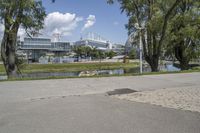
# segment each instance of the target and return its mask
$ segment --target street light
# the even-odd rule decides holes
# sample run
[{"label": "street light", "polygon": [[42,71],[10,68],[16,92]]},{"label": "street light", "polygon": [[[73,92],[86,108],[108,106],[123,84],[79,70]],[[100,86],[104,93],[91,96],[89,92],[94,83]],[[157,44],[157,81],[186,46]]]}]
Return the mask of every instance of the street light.
[{"label": "street light", "polygon": [[143,72],[143,66],[142,68],[143,64],[143,60],[142,53],[143,55],[142,41],[142,31],[144,28],[145,27],[140,27],[138,23],[137,24],[136,22],[135,27],[138,31],[139,29],[140,37],[139,49],[140,55],[140,74],[144,73]]}]

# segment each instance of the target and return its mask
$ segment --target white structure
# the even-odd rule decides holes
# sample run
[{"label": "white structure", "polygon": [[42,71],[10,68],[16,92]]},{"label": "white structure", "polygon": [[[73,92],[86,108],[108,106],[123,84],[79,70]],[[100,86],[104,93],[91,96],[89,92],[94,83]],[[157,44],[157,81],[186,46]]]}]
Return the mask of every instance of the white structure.
[{"label": "white structure", "polygon": [[125,44],[125,51],[127,55],[132,49],[137,49],[135,50],[139,51],[138,42],[140,40],[136,39],[138,38],[138,32],[132,32],[128,37],[128,38]]},{"label": "white structure", "polygon": [[39,58],[39,63],[42,64],[48,64],[49,60],[49,57],[45,57],[47,56],[43,57],[43,56]]},{"label": "white structure", "polygon": [[143,72],[143,54],[142,41],[142,30],[144,30],[144,26],[139,26],[138,22],[137,24],[136,22],[135,27],[138,31],[139,29],[140,41],[139,46],[140,60],[140,74],[144,73]]},{"label": "white structure", "polygon": [[112,50],[112,43],[109,41],[103,38],[99,35],[95,33],[89,32],[91,33],[86,34],[86,36],[82,36],[80,40],[74,43],[76,44],[73,45],[78,46],[88,46],[92,48],[95,48],[99,50],[106,51]]}]

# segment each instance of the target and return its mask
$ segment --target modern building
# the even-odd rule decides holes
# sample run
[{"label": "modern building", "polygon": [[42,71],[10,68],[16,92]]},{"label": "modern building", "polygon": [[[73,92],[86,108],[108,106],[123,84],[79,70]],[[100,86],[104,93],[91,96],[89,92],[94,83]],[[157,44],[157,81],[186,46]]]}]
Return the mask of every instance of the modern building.
[{"label": "modern building", "polygon": [[104,51],[108,51],[112,49],[112,44],[111,42],[107,40],[102,38],[101,36],[100,38],[100,35],[93,33],[89,33],[85,36],[87,37],[81,37],[81,39],[80,40],[75,42],[74,45],[75,46],[88,46],[92,48],[96,48],[96,49]]},{"label": "modern building", "polygon": [[51,42],[51,39],[47,38],[40,38],[36,37],[33,38],[25,37],[23,41],[20,41],[20,43],[18,43],[18,51],[25,53],[27,55],[27,59],[34,62],[38,62],[40,57],[48,54],[61,55],[65,54],[71,51],[71,46],[69,42]]}]

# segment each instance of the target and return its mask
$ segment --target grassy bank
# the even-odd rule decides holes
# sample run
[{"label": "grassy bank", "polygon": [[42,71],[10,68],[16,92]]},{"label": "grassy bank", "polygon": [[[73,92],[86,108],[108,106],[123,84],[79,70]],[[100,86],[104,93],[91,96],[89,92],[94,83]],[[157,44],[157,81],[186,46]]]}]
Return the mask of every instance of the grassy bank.
[{"label": "grassy bank", "polygon": [[55,77],[40,78],[20,78],[12,79],[4,80],[0,81],[0,82],[9,81],[19,81],[34,80],[42,80],[55,79],[59,79],[74,78],[94,78],[109,77],[115,77],[130,76],[140,76],[149,75],[153,75],[168,74],[174,74],[187,73],[200,72],[200,68],[197,70],[189,70],[181,71],[165,72],[155,72],[143,73],[142,75],[138,73],[132,73],[120,75],[98,75],[87,77],[89,76],[77,77],[62,77],[58,76],[60,77],[53,76]]},{"label": "grassy bank", "polygon": [[[120,63],[77,63],[59,64],[28,64],[22,69],[21,70],[22,73],[42,72],[73,72],[78,71],[95,70],[99,69],[102,70],[111,69],[126,68],[130,68],[137,67],[138,65],[138,63],[125,63],[127,64],[122,63],[118,62]],[[3,65],[0,65],[0,73],[5,73],[5,71]]]},{"label": "grassy bank", "polygon": [[[126,63],[128,64],[120,63],[72,63],[70,64],[30,64],[21,70],[23,73],[42,72],[68,72],[89,70],[106,69],[112,69],[127,68],[127,69],[131,68],[138,67],[138,63]],[[125,76],[138,76],[141,74],[137,73],[126,73],[128,74],[118,75],[97,75],[89,77],[56,77],[38,78],[25,78],[19,79],[21,78],[14,79],[10,79],[6,81],[26,80],[37,80],[50,79],[54,79],[73,78],[95,78],[106,77]],[[187,73],[196,72],[200,72],[200,67],[195,67],[189,70],[182,71],[166,72],[163,71],[159,72],[152,72],[144,73],[141,75],[155,75],[164,74]],[[5,73],[5,71],[3,65],[0,65],[0,73]]]}]

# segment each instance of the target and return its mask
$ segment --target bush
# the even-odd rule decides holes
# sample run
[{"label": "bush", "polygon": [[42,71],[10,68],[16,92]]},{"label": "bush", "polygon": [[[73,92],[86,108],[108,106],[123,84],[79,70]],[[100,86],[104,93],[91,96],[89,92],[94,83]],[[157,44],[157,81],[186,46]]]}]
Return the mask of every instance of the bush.
[{"label": "bush", "polygon": [[108,59],[112,59],[114,56],[118,55],[113,51],[112,50],[108,52],[107,51],[106,56],[110,58]]},{"label": "bush", "polygon": [[27,61],[22,58],[18,56],[16,56],[16,64],[19,70],[20,70],[26,67],[27,63],[25,62]]},{"label": "bush", "polygon": [[129,55],[129,59],[136,59],[137,55],[136,49],[133,49],[129,52],[128,57]]}]

